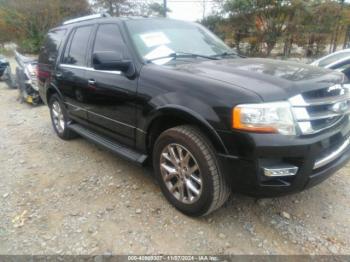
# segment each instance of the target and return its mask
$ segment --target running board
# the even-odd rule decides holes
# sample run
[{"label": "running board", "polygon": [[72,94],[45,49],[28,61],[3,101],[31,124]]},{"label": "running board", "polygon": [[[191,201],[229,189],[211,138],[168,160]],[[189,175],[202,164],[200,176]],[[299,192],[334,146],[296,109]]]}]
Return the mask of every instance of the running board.
[{"label": "running board", "polygon": [[97,133],[78,124],[71,124],[67,127],[77,133],[83,137],[99,145],[104,147],[122,157],[127,160],[129,160],[137,163],[141,165],[143,165],[147,159],[147,155],[141,154],[131,149],[127,148],[127,147],[116,142],[106,138]]}]

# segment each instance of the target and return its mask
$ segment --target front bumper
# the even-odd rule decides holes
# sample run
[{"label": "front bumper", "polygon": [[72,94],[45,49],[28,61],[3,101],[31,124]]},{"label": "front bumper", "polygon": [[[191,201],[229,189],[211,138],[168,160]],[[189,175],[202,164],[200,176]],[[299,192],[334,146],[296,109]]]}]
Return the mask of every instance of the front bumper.
[{"label": "front bumper", "polygon": [[[230,154],[218,154],[222,169],[231,182],[234,190],[240,192],[259,197],[271,197],[284,195],[298,192],[318,184],[326,179],[346,164],[350,158],[350,148],[349,144],[350,130],[349,118],[345,118],[343,122],[329,130],[315,136],[301,137],[296,138],[273,134],[257,134],[240,132],[222,131],[219,133]],[[294,166],[298,168],[296,175],[291,176],[269,177],[265,175],[264,168],[269,168],[276,166]]]}]

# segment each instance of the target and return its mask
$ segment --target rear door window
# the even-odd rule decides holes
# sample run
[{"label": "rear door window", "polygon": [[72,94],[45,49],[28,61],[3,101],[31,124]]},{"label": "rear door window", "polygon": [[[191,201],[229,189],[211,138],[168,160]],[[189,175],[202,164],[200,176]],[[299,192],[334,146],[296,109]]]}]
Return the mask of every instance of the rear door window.
[{"label": "rear door window", "polygon": [[63,63],[68,64],[80,66],[85,66],[86,64],[86,53],[90,36],[92,30],[92,26],[83,26],[85,27],[80,27],[75,30],[71,36],[66,47],[65,54],[64,53]]}]

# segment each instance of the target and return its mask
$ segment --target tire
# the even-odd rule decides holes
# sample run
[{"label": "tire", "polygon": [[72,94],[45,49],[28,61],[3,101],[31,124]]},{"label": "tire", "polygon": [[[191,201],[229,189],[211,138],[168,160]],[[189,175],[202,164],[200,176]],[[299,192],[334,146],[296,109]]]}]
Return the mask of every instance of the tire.
[{"label": "tire", "polygon": [[55,95],[52,95],[49,101],[49,106],[51,119],[53,127],[56,133],[61,139],[65,140],[69,140],[74,138],[78,135],[73,131],[68,128],[68,124],[72,121],[69,118],[65,108],[61,100],[57,94],[53,94]]},{"label": "tire", "polygon": [[158,138],[155,143],[153,153],[153,165],[156,177],[160,185],[162,191],[167,200],[180,211],[187,215],[196,217],[207,215],[222,206],[229,197],[231,190],[224,175],[220,171],[220,169],[213,146],[201,131],[192,126],[185,125],[169,129],[163,132]]},{"label": "tire", "polygon": [[33,106],[38,106],[42,104],[43,102],[39,94],[33,99]]}]

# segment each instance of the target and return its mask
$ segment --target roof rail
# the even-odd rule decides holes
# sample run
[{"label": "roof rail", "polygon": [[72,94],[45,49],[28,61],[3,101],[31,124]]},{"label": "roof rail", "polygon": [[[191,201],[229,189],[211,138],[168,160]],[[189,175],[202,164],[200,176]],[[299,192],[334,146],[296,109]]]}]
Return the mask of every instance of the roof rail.
[{"label": "roof rail", "polygon": [[98,18],[109,17],[111,16],[107,13],[100,13],[102,14],[97,14],[85,16],[73,19],[68,20],[64,22],[63,21],[63,25],[65,25],[78,22],[89,20],[95,19]]}]

